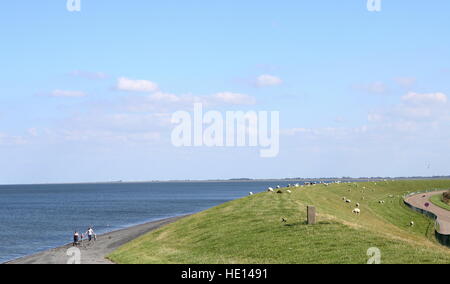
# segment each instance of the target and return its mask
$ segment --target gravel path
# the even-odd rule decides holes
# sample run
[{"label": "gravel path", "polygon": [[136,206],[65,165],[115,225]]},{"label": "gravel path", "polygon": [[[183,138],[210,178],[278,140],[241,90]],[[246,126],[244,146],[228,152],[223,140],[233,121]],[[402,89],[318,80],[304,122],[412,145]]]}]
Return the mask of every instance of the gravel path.
[{"label": "gravel path", "polygon": [[[149,232],[157,229],[163,226],[174,222],[185,217],[176,217],[144,224],[125,229],[120,230],[98,236],[97,241],[90,243],[86,241],[79,247],[81,252],[81,264],[112,264],[114,263],[104,258],[121,246]],[[66,255],[68,249],[73,247],[71,245],[67,245],[62,247],[57,248],[8,262],[5,264],[66,264],[70,257]]]}]

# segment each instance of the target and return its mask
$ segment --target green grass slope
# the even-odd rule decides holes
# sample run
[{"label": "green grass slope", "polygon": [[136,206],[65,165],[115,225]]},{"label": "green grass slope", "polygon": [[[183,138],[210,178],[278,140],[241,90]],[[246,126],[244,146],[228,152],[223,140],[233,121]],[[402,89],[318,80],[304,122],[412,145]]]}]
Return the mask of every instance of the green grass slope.
[{"label": "green grass slope", "polygon": [[430,198],[430,200],[433,204],[442,208],[450,211],[450,205],[443,201],[443,196],[441,195],[435,195]]},{"label": "green grass slope", "polygon": [[[439,245],[434,238],[434,222],[427,218],[411,210],[404,205],[402,197],[405,193],[433,189],[445,189],[450,187],[450,180],[435,180],[433,181],[403,181],[370,183],[322,185],[292,189],[292,194],[285,193],[279,194],[266,192],[227,203],[181,220],[144,236],[124,246],[109,256],[111,260],[117,263],[248,264],[343,263],[368,263],[367,250],[372,247],[380,248],[382,263],[450,263],[450,249]],[[318,213],[318,224],[311,226],[305,225],[307,204],[316,206]],[[361,215],[357,216],[352,213],[357,201],[361,204]],[[351,199],[353,204],[345,204],[343,197]],[[283,224],[280,218],[285,218],[289,221]],[[409,226],[411,221],[415,222],[414,227]],[[380,199],[386,203],[380,204]]]}]

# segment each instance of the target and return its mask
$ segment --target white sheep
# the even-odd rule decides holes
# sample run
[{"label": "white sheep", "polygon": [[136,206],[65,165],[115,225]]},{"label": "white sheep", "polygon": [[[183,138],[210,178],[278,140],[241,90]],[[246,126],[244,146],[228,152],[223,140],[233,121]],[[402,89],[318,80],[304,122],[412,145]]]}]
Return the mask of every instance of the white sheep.
[{"label": "white sheep", "polygon": [[356,203],[356,207],[360,208],[358,207],[360,207],[360,203]]},{"label": "white sheep", "polygon": [[271,187],[269,187],[268,190],[268,192],[274,192],[274,189]]},{"label": "white sheep", "polygon": [[275,188],[280,189],[282,187],[279,185]]},{"label": "white sheep", "polygon": [[410,224],[411,227],[415,225],[415,222],[413,221],[411,221]]},{"label": "white sheep", "polygon": [[379,201],[380,204],[385,204],[385,201],[381,201],[383,200]]},{"label": "white sheep", "polygon": [[252,192],[250,192],[249,195],[250,196],[254,195],[254,193]]},{"label": "white sheep", "polygon": [[348,203],[351,203],[351,200],[348,199],[344,202]]},{"label": "white sheep", "polygon": [[355,208],[352,212],[357,215],[359,215],[361,212],[362,211],[358,208]]},{"label": "white sheep", "polygon": [[287,194],[288,192],[289,194],[293,192],[291,190],[287,190]]}]

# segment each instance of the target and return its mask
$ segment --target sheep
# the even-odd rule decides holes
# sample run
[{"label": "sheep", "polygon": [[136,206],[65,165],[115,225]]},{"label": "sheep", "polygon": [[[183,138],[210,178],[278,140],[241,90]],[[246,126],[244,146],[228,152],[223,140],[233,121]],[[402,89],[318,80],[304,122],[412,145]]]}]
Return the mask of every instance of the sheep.
[{"label": "sheep", "polygon": [[380,204],[385,204],[385,201],[381,201],[383,200],[379,201]]},{"label": "sheep", "polygon": [[274,189],[271,187],[269,187],[268,190],[268,192],[274,192]]},{"label": "sheep", "polygon": [[348,199],[345,197],[343,197],[342,200],[345,201]]},{"label": "sheep", "polygon": [[254,193],[252,192],[250,192],[249,195],[250,196],[254,195]]},{"label": "sheep", "polygon": [[348,200],[344,201],[347,203],[351,203],[351,200],[346,199]]},{"label": "sheep", "polygon": [[293,192],[291,190],[287,190],[287,194],[288,192],[289,194]]},{"label": "sheep", "polygon": [[411,221],[410,224],[411,227],[415,225],[415,222],[413,221]]},{"label": "sheep", "polygon": [[281,222],[282,220],[282,223],[287,223],[287,219],[286,218],[282,218]]},{"label": "sheep", "polygon": [[359,208],[355,208],[352,212],[357,215],[360,215],[361,211]]},{"label": "sheep", "polygon": [[356,203],[356,207],[360,208],[358,207],[360,207],[360,203]]},{"label": "sheep", "polygon": [[276,188],[279,189],[282,187],[279,185],[278,184]]}]

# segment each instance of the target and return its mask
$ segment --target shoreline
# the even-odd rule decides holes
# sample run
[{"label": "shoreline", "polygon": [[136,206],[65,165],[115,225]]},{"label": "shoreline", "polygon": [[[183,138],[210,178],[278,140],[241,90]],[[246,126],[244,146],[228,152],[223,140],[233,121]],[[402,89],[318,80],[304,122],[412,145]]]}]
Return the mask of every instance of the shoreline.
[{"label": "shoreline", "polygon": [[[162,227],[192,215],[193,214],[188,215],[178,216],[149,222],[110,232],[97,236],[97,240],[90,243],[86,240],[78,247],[81,252],[81,264],[115,264],[105,258],[105,257],[121,246],[143,235],[158,229]],[[5,262],[0,264],[66,264],[70,257],[66,255],[67,250],[73,247],[72,244],[67,244],[62,246],[46,250],[41,252]]]},{"label": "shoreline", "polygon": [[356,177],[358,178],[350,177],[332,177],[310,178],[272,178],[266,179],[250,178],[222,179],[200,180],[154,180],[130,181],[126,180],[122,181],[97,181],[75,182],[51,182],[29,183],[22,184],[18,183],[12,183],[0,184],[0,186],[20,186],[43,185],[81,185],[104,184],[146,184],[151,183],[155,184],[168,183],[219,183],[242,182],[276,182],[280,183],[289,182],[302,182],[339,181],[362,182],[381,181],[386,180],[390,181],[401,180],[446,180],[450,179],[450,176],[425,176],[423,177]]}]

